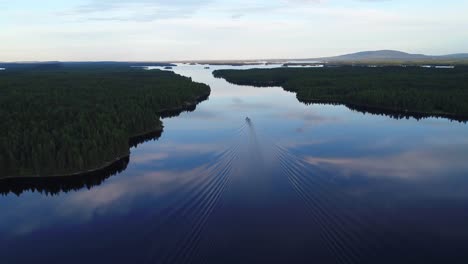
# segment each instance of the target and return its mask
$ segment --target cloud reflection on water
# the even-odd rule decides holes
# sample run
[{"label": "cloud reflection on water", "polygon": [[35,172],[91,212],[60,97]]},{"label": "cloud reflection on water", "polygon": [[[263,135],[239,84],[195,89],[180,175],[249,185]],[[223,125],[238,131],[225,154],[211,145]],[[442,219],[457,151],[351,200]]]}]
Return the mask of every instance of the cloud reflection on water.
[{"label": "cloud reflection on water", "polygon": [[126,177],[119,181],[104,185],[85,192],[79,192],[72,195],[65,201],[59,211],[66,215],[80,216],[86,218],[90,218],[97,212],[101,210],[113,210],[120,211],[126,207],[131,208],[132,204],[132,200],[144,196],[151,200],[169,193],[184,186],[194,178],[204,173],[206,166],[202,166],[191,170],[179,171],[168,171],[148,172],[140,176],[134,177]]},{"label": "cloud reflection on water", "polygon": [[432,150],[427,150],[409,151],[382,157],[362,157],[352,158],[346,157],[342,158],[338,157],[318,157],[308,156],[304,159],[310,164],[325,167],[332,169],[337,175],[346,176],[346,177],[356,175],[372,177],[394,177],[411,180],[423,180],[429,177],[444,177],[449,171],[456,172],[468,171],[468,164],[466,161],[466,151],[453,149],[434,149]]},{"label": "cloud reflection on water", "polygon": [[24,236],[32,233],[38,230],[45,229],[59,223],[66,223],[69,225],[83,224],[104,215],[109,216],[118,217],[129,212],[138,201],[142,199],[155,202],[152,210],[157,210],[157,206],[163,206],[163,200],[159,201],[164,196],[181,189],[185,188],[194,178],[204,174],[206,171],[208,164],[191,169],[178,171],[161,171],[147,172],[141,175],[126,175],[110,182],[92,189],[63,195],[58,199],[48,201],[46,206],[42,205],[40,212],[34,209],[38,204],[29,202],[23,203],[19,203],[22,209],[3,216],[3,220],[0,226],[0,233],[12,236]]}]

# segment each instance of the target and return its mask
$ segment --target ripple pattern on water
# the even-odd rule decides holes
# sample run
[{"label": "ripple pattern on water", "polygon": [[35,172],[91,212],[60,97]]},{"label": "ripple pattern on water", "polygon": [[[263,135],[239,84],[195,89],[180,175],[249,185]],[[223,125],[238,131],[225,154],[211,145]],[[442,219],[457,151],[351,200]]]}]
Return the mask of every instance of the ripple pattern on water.
[{"label": "ripple pattern on water", "polygon": [[386,247],[384,233],[388,232],[389,228],[381,223],[374,223],[371,216],[371,208],[360,206],[358,201],[335,186],[331,179],[326,177],[327,173],[319,168],[313,166],[300,157],[295,155],[284,147],[274,144],[275,153],[277,157],[285,176],[287,176],[291,185],[297,194],[307,206],[307,208],[314,222],[322,231],[321,235],[328,248],[335,257],[337,263],[362,263],[375,257],[375,253],[384,247]]},{"label": "ripple pattern on water", "polygon": [[[147,259],[149,263],[189,263],[196,253],[201,234],[205,226],[208,219],[219,202],[221,196],[229,185],[230,179],[232,175],[233,164],[238,157],[238,152],[240,145],[240,141],[234,141],[234,144],[218,155],[213,163],[202,171],[190,182],[184,188],[184,196],[171,205],[160,215],[161,219],[154,225],[151,235],[170,238],[169,240],[161,241],[157,239]],[[246,127],[245,125],[233,131],[234,136],[241,135]],[[176,232],[172,234],[167,234],[168,229]]]}]

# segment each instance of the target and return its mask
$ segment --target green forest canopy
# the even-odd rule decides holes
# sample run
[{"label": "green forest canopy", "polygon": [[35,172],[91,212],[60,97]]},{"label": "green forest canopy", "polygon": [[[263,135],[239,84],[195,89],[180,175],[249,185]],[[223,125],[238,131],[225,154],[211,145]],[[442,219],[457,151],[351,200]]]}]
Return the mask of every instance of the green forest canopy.
[{"label": "green forest canopy", "polygon": [[0,177],[69,174],[99,167],[129,153],[129,138],[144,133],[162,129],[159,113],[166,109],[180,108],[209,95],[211,89],[206,85],[194,82],[189,78],[170,72],[157,70],[149,71],[120,66],[94,66],[86,67],[80,64],[80,67],[48,67],[8,69],[0,73],[0,115],[2,119],[0,130]]},{"label": "green forest canopy", "polygon": [[461,66],[454,69],[441,69],[414,67],[379,67],[375,68],[355,66],[344,66],[340,67],[310,68],[284,68],[240,70],[219,70],[214,72],[215,77],[223,78],[232,83],[240,85],[250,85],[263,87],[274,86],[282,86],[285,90],[296,92],[298,100],[308,103],[312,102],[337,103],[378,108],[385,110],[393,110],[436,115],[460,117],[468,117],[468,67]]}]

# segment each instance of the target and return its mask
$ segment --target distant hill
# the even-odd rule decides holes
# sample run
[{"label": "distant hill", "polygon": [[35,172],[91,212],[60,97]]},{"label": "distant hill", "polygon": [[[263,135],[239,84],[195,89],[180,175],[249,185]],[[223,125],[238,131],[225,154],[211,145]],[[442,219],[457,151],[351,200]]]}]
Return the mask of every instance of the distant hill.
[{"label": "distant hill", "polygon": [[453,54],[441,56],[435,56],[441,58],[445,58],[462,59],[468,59],[468,53],[460,53],[456,54]]},{"label": "distant hill", "polygon": [[438,56],[419,54],[412,54],[404,52],[393,50],[380,50],[376,51],[366,51],[355,53],[332,57],[317,58],[316,60],[319,60],[333,62],[386,62],[412,62],[414,61],[419,62],[423,61],[432,62],[430,61],[439,62],[437,61],[468,60],[468,53],[464,53],[444,55]]}]

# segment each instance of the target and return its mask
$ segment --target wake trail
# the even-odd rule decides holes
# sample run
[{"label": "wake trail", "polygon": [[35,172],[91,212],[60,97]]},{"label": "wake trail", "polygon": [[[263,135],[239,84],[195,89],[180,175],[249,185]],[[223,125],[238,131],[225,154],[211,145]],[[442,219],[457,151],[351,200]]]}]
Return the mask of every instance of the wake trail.
[{"label": "wake trail", "polygon": [[[154,223],[149,230],[148,235],[167,239],[154,244],[147,259],[149,263],[190,263],[197,259],[201,263],[208,262],[209,256],[207,249],[214,251],[220,246],[212,235],[223,231],[223,227],[216,220],[219,215],[221,221],[226,221],[226,216],[234,205],[238,206],[244,202],[246,207],[237,207],[240,212],[251,213],[253,208],[261,210],[251,216],[240,214],[243,222],[247,224],[253,224],[252,219],[262,219],[262,213],[273,213],[268,208],[277,203],[282,196],[275,197],[279,182],[289,183],[292,197],[298,197],[304,207],[297,208],[304,211],[316,228],[325,249],[329,251],[335,263],[346,264],[363,263],[381,244],[382,237],[377,231],[376,225],[366,217],[370,211],[332,181],[324,169],[311,164],[306,160],[262,134],[258,133],[254,123],[247,117],[246,122],[238,128],[230,131],[227,141],[230,145],[212,158],[209,165],[202,167],[176,191],[181,194],[156,215]],[[281,173],[273,180],[270,169],[277,167]],[[274,237],[274,230],[265,229],[270,236]],[[252,225],[245,230],[256,230]],[[226,189],[230,197],[226,201]],[[262,232],[250,234],[255,237]],[[271,154],[268,159],[263,154]]]},{"label": "wake trail", "polygon": [[[181,186],[172,192],[182,192],[186,195],[167,204],[162,211],[157,213],[158,219],[166,220],[172,216],[178,214],[182,207],[188,206],[187,204],[193,201],[192,197],[196,197],[202,193],[203,193],[205,188],[210,185],[211,181],[215,180],[217,178],[211,177],[221,170],[227,159],[231,154],[237,150],[234,148],[229,148],[229,149],[221,153],[215,160],[214,164],[200,169],[196,172],[196,176],[190,179],[182,186]],[[164,222],[160,221],[154,225],[158,227]],[[160,216],[166,216],[164,217],[158,217]]]},{"label": "wake trail", "polygon": [[349,248],[347,245],[346,240],[341,233],[341,228],[333,221],[333,217],[330,216],[322,201],[318,195],[313,195],[314,192],[306,189],[303,183],[298,175],[298,172],[293,170],[291,164],[291,159],[288,164],[282,159],[280,157],[280,164],[289,178],[290,182],[298,194],[310,208],[316,223],[320,226],[323,232],[325,233],[327,242],[332,245],[335,252],[334,253],[338,255],[336,250],[347,252],[346,255],[356,255]]},{"label": "wake trail", "polygon": [[165,263],[187,263],[188,259],[190,259],[200,238],[200,234],[206,222],[213,210],[229,179],[228,175],[229,175],[231,168],[230,166],[224,173],[223,171],[222,181],[214,187],[212,191],[209,195],[201,204],[200,208],[194,208],[200,213],[193,217],[197,220],[191,228],[190,234],[186,237],[182,243],[183,247],[180,248],[180,252],[173,256],[177,256],[171,261]]},{"label": "wake trail", "polygon": [[368,257],[377,249],[377,245],[382,242],[382,238],[375,230],[375,225],[370,221],[363,220],[363,217],[356,217],[356,215],[366,215],[361,210],[350,212],[351,208],[356,208],[358,203],[350,196],[345,194],[320,174],[320,170],[313,170],[311,165],[301,158],[295,155],[286,149],[274,144],[276,147],[276,154],[283,170],[288,177],[292,186],[300,197],[308,205],[309,210],[316,222],[324,232],[324,237],[329,246],[341,263],[362,263],[364,256]]},{"label": "wake trail", "polygon": [[[277,146],[280,150],[279,152],[295,161],[290,163],[301,176],[309,188],[321,187],[315,192],[320,192],[321,197],[329,204],[334,207],[330,212],[335,214],[338,213],[344,217],[335,217],[336,221],[340,221],[340,224],[347,227],[348,232],[355,232],[354,236],[359,236],[361,242],[365,240],[366,246],[362,245],[363,249],[376,250],[379,246],[384,247],[385,237],[384,233],[388,233],[390,229],[388,225],[380,225],[374,221],[371,213],[375,208],[361,205],[361,203],[349,195],[337,189],[335,185],[326,177],[327,173],[317,166],[313,166],[306,161],[281,147]],[[369,234],[365,238],[359,234]],[[392,217],[386,216],[387,220]],[[339,208],[335,207],[339,204]]]},{"label": "wake trail", "polygon": [[[195,253],[201,234],[208,219],[217,205],[221,196],[225,191],[232,175],[233,163],[238,157],[238,152],[241,144],[238,140],[234,140],[233,145],[216,156],[212,165],[202,168],[192,180],[180,188],[180,192],[185,194],[181,198],[176,200],[158,215],[153,231],[149,232],[150,236],[171,237],[170,241],[161,241],[161,243],[156,243],[147,259],[147,263],[188,263]],[[245,124],[235,131],[235,135],[240,136],[246,128]],[[171,234],[168,233],[171,228],[165,229],[167,226],[177,229]]]}]

